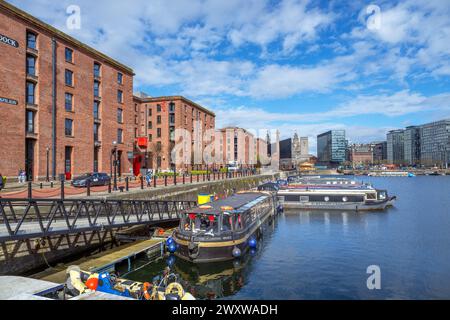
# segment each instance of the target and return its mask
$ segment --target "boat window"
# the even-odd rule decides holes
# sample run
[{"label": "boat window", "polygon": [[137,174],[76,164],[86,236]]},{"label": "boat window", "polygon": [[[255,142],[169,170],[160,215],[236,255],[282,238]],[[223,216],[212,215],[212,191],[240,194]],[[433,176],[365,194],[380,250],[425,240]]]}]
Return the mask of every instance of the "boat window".
[{"label": "boat window", "polygon": [[324,199],[325,202],[328,202],[330,200],[328,196],[325,196]]},{"label": "boat window", "polygon": [[238,230],[244,229],[243,228],[242,219],[241,214],[235,216],[235,228],[233,229]]},{"label": "boat window", "polygon": [[188,231],[197,232],[218,232],[218,222],[217,218],[213,215],[207,215],[203,214],[203,215],[192,213],[187,215],[186,219],[186,223],[184,223],[184,230]]},{"label": "boat window", "polygon": [[232,216],[228,214],[224,214],[223,216],[222,227],[222,231],[232,231],[233,219],[233,217]]},{"label": "boat window", "polygon": [[195,221],[196,215],[195,213],[191,213],[186,215],[185,216],[182,222],[183,230],[187,231],[191,231]]},{"label": "boat window", "polygon": [[386,199],[387,196],[385,191],[380,191],[379,194],[379,199],[382,200]]},{"label": "boat window", "polygon": [[250,209],[251,219],[253,221],[255,221],[256,220],[259,214],[260,208],[259,206],[256,206]]},{"label": "boat window", "polygon": [[347,202],[348,200],[348,199],[345,195],[342,199],[343,202]]},{"label": "boat window", "polygon": [[376,199],[376,194],[374,193],[367,193],[367,199]]},{"label": "boat window", "polygon": [[284,197],[284,201],[291,201],[295,202],[299,201],[299,196],[297,195],[287,195]]}]

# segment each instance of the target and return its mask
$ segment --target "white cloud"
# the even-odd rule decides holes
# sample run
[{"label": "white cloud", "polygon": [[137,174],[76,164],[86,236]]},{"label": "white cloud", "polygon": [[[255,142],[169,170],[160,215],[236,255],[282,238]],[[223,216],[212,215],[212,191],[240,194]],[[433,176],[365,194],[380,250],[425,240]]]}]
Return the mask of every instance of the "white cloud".
[{"label": "white cloud", "polygon": [[387,51],[386,56],[380,47],[380,56],[379,63],[386,69],[390,66],[395,78],[403,79],[412,74],[414,68],[422,67],[431,75],[446,75],[445,71],[449,65],[450,53],[450,18],[450,1],[444,0],[405,0],[393,5],[381,5],[381,27],[370,30],[366,27],[367,16],[363,7],[358,18],[362,25],[353,29],[350,34],[350,39],[363,39],[367,41],[379,41],[380,45],[387,45],[383,49]]},{"label": "white cloud", "polygon": [[339,80],[339,75],[342,75],[342,71],[335,68],[330,68],[327,66],[320,66],[312,68],[306,67],[296,67],[276,65],[269,65],[258,72],[256,79],[251,83],[249,92],[251,96],[259,98],[264,98],[268,97],[272,98],[289,96],[307,91],[325,92],[331,89]]},{"label": "white cloud", "polygon": [[422,112],[431,112],[443,110],[450,110],[450,93],[441,94],[427,97],[417,93],[406,91],[401,91],[391,95],[361,95],[347,101],[338,106],[327,111],[314,113],[296,113],[270,112],[262,108],[250,108],[242,106],[235,108],[216,108],[217,115],[220,120],[219,125],[234,125],[246,127],[267,127],[302,124],[314,122],[321,123],[333,120],[365,115],[380,115],[388,117],[396,117],[404,115]]}]

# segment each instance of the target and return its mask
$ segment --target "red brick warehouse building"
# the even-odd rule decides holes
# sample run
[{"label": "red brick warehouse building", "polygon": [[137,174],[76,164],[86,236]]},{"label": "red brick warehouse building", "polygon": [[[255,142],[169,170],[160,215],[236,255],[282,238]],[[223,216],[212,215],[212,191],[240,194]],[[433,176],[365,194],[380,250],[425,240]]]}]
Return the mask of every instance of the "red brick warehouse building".
[{"label": "red brick warehouse building", "polygon": [[16,176],[19,169],[25,169],[30,180],[43,179],[65,173],[71,176],[94,171],[109,172],[111,168],[111,155],[115,144],[117,149],[119,172],[129,172],[133,162],[128,159],[128,154],[133,151],[135,135],[134,129],[135,113],[133,106],[133,71],[128,67],[65,34],[9,4],[0,0],[0,173],[9,177]]},{"label": "red brick warehouse building", "polygon": [[[204,139],[204,133],[208,130],[215,130],[215,114],[202,106],[182,96],[151,97],[144,94],[139,94],[134,97],[135,108],[137,112],[135,123],[136,123],[136,134],[138,141],[135,152],[135,162],[134,169],[136,175],[140,168],[151,168],[161,170],[171,170],[175,164],[171,160],[171,152],[176,144],[181,143],[192,144],[183,146],[186,150],[192,151],[190,155],[182,155],[187,159],[181,159],[180,163],[176,165],[177,169],[187,171],[194,168],[199,169],[204,168],[204,163],[203,158],[196,162],[192,157],[193,152],[197,149],[201,154],[209,142]],[[190,133],[188,137],[190,141],[179,139],[176,142],[175,129],[183,129]],[[196,134],[201,136],[196,137]]]}]

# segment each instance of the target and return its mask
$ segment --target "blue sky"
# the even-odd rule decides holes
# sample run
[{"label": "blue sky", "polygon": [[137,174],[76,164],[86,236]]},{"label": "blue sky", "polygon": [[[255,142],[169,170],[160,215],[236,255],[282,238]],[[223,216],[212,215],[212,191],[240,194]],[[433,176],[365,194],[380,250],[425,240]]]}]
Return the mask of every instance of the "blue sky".
[{"label": "blue sky", "polygon": [[[384,139],[386,130],[450,117],[450,0],[363,1],[263,0],[213,0],[170,0],[91,1],[11,0],[11,3],[133,68],[136,74],[134,91],[143,91],[153,96],[181,94],[217,112],[217,126],[235,125],[254,130],[279,129],[283,137],[291,136],[295,130],[300,136],[310,136],[311,152],[315,152],[315,135],[332,128],[345,129],[350,142],[363,142]],[[72,30],[66,27],[69,5],[78,5],[81,11],[81,28]]]}]

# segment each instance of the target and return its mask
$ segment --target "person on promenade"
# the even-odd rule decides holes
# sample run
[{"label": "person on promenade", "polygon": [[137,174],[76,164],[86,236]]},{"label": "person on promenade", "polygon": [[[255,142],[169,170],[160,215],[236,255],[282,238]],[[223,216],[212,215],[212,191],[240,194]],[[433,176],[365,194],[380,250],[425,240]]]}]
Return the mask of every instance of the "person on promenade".
[{"label": "person on promenade", "polygon": [[25,171],[21,169],[20,169],[18,173],[18,182],[20,183],[24,183],[25,181]]},{"label": "person on promenade", "polygon": [[27,179],[27,175],[25,171],[26,170],[22,170],[21,177],[23,178],[21,179],[22,183],[25,183]]},{"label": "person on promenade", "polygon": [[152,176],[152,171],[151,169],[147,169],[146,174],[147,187],[150,187],[151,186]]}]

